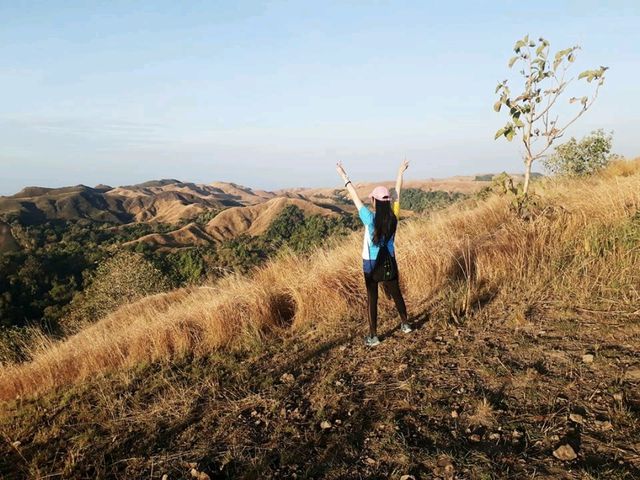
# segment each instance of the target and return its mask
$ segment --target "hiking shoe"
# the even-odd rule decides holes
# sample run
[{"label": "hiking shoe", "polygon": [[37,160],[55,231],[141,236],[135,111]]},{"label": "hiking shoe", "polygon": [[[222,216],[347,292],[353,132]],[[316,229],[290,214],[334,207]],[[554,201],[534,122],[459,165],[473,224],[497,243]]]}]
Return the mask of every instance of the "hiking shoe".
[{"label": "hiking shoe", "polygon": [[366,337],[365,338],[365,345],[369,347],[374,347],[379,345],[380,343],[380,341],[377,336],[372,336],[374,337],[368,336]]},{"label": "hiking shoe", "polygon": [[412,332],[413,330],[408,323],[401,323],[400,330],[404,333],[406,334]]}]

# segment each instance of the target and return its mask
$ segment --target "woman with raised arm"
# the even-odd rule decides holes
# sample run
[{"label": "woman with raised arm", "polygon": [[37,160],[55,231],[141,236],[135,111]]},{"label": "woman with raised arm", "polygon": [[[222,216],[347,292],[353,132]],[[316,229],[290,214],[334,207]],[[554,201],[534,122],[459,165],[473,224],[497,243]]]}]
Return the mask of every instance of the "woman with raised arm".
[{"label": "woman with raised arm", "polygon": [[399,285],[397,264],[395,258],[394,242],[400,208],[399,203],[404,171],[408,168],[409,163],[405,160],[399,168],[396,184],[396,198],[392,199],[388,189],[383,186],[376,186],[369,195],[374,212],[370,211],[361,201],[342,164],[337,163],[337,172],[342,178],[349,194],[358,211],[359,216],[365,227],[362,255],[363,259],[363,269],[368,300],[369,334],[365,340],[366,346],[377,346],[380,342],[377,336],[377,318],[378,284],[382,283],[387,294],[393,298],[401,321],[400,329],[404,334],[413,331],[408,323],[406,307]]}]

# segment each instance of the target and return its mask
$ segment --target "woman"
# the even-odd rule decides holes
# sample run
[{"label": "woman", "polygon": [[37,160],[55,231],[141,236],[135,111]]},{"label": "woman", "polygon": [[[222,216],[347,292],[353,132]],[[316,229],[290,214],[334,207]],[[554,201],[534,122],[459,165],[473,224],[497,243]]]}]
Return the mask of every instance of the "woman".
[{"label": "woman", "polygon": [[375,187],[369,196],[372,202],[375,214],[363,205],[353,185],[349,179],[341,163],[337,163],[337,172],[341,176],[353,202],[365,227],[363,246],[363,268],[368,300],[369,336],[364,340],[367,346],[377,346],[380,342],[377,336],[377,319],[378,283],[382,283],[387,294],[393,298],[401,320],[401,332],[408,333],[412,331],[408,323],[405,303],[399,285],[395,256],[394,241],[399,215],[399,203],[404,171],[408,168],[409,163],[405,160],[399,168],[396,185],[396,197],[392,204],[392,199],[387,188],[381,186]]}]

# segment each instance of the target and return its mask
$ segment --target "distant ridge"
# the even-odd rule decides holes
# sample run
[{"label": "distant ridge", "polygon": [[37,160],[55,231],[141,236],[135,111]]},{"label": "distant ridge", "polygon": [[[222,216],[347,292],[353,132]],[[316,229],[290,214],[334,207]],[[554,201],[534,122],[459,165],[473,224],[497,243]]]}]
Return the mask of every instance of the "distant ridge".
[{"label": "distant ridge", "polygon": [[[57,188],[30,186],[11,196],[0,196],[0,219],[6,222],[17,221],[23,225],[36,225],[56,220],[69,221],[83,220],[121,225],[132,223],[163,223],[176,225],[176,230],[167,233],[146,235],[128,244],[145,243],[157,248],[179,248],[221,242],[243,235],[257,236],[266,232],[272,221],[289,205],[295,205],[307,215],[334,216],[353,211],[352,205],[346,200],[342,188],[293,188],[274,191],[255,189],[232,182],[213,182],[209,184],[200,184],[169,178],[116,187],[100,184],[93,187],[80,185]],[[471,193],[490,183],[473,176],[405,182],[405,188]],[[361,198],[365,199],[374,186],[380,184],[393,188],[394,181],[355,183],[356,188]],[[16,245],[5,231],[3,243],[5,249],[15,249]],[[211,219],[205,226],[201,225],[203,220]]]}]

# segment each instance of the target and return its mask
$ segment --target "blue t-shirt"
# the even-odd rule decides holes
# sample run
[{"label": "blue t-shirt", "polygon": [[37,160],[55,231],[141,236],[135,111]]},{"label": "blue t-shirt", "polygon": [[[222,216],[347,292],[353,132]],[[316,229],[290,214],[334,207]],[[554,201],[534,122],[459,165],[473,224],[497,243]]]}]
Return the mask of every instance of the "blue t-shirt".
[{"label": "blue t-shirt", "polygon": [[[374,223],[375,214],[363,205],[358,212],[359,216],[365,227],[362,252],[363,264],[363,269],[365,273],[369,273],[372,271],[380,249],[380,246],[373,243]],[[391,255],[395,257],[394,241],[394,237],[393,237],[387,241],[387,247]],[[399,216],[399,203],[394,201],[393,208],[394,215]]]}]

